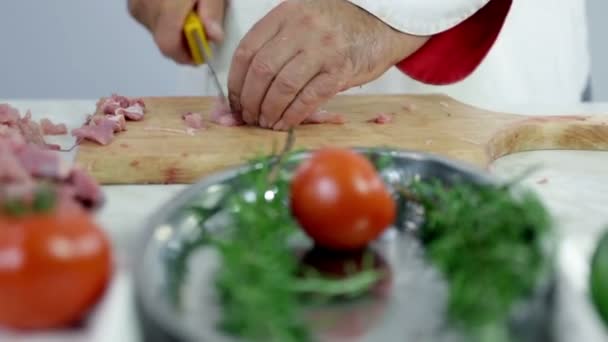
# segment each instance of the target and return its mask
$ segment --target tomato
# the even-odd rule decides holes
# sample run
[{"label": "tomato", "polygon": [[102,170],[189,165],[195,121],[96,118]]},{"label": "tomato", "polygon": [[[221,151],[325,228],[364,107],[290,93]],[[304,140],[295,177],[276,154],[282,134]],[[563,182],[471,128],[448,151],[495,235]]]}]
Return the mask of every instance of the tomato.
[{"label": "tomato", "polygon": [[372,163],[365,157],[351,150],[327,148],[316,152],[299,166],[294,175],[290,189],[291,193],[290,204],[292,213],[302,228],[319,246],[336,250],[354,250],[363,248],[371,241],[375,239],[394,222],[396,215],[396,204]]},{"label": "tomato", "polygon": [[111,273],[111,259],[109,242],[105,235],[94,223],[91,216],[83,210],[71,206],[57,209],[47,213],[35,213],[17,217],[4,216],[0,212],[0,325],[18,329],[39,329],[60,327],[78,322],[103,293]]}]

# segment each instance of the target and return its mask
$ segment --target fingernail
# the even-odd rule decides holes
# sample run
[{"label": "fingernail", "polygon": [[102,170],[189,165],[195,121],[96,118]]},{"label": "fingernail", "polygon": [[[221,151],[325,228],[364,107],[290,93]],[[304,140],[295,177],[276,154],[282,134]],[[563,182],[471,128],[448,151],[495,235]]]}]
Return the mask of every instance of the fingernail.
[{"label": "fingernail", "polygon": [[267,127],[267,123],[264,117],[262,115],[259,120],[259,124],[260,126],[265,128]]},{"label": "fingernail", "polygon": [[282,121],[280,121],[276,123],[272,128],[274,130],[278,131],[282,131],[284,130],[284,126]]}]

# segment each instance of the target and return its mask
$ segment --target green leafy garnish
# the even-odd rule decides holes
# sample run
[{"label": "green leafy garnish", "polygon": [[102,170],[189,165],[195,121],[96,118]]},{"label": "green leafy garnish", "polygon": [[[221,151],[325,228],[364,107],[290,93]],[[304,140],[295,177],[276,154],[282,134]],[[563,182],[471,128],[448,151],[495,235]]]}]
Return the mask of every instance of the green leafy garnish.
[{"label": "green leafy garnish", "polygon": [[458,184],[448,188],[437,182],[417,182],[412,187],[413,192],[425,209],[425,223],[421,230],[421,235],[428,257],[443,273],[449,285],[449,315],[467,329],[479,334],[488,334],[487,328],[502,329],[516,301],[523,299],[533,291],[538,284],[539,278],[548,266],[547,257],[543,244],[551,223],[547,212],[533,192],[514,193],[513,184],[505,186]]},{"label": "green leafy garnish", "polygon": [[53,185],[45,183],[41,183],[37,187],[31,198],[12,197],[4,196],[0,193],[0,211],[12,217],[21,217],[29,214],[46,213],[54,209],[56,202],[56,193]]},{"label": "green leafy garnish", "polygon": [[[382,275],[370,267],[341,279],[334,279],[311,272],[302,277],[299,261],[289,243],[299,229],[287,207],[290,173],[287,163],[292,163],[286,148],[280,156],[259,158],[250,163],[251,169],[238,177],[219,207],[212,209],[194,206],[188,210],[196,214],[201,224],[199,235],[185,243],[166,259],[169,272],[169,291],[174,302],[179,306],[181,285],[187,276],[187,259],[199,247],[213,248],[218,252],[220,265],[214,279],[216,292],[221,304],[220,330],[249,341],[303,342],[313,340],[313,335],[303,316],[312,294],[326,298],[363,295],[378,281]],[[403,185],[400,201],[418,202],[425,210],[425,220],[419,236],[426,248],[427,257],[443,274],[448,284],[449,296],[448,308],[450,317],[476,341],[509,341],[508,321],[515,303],[530,295],[549,266],[549,260],[543,244],[550,227],[549,216],[537,197],[529,192],[516,192],[517,180],[502,186],[459,183],[447,186],[438,182],[425,180]],[[202,224],[219,211],[229,212],[230,221],[220,236],[206,234]],[[392,165],[392,159],[383,153],[367,153],[369,157],[379,170]]]}]

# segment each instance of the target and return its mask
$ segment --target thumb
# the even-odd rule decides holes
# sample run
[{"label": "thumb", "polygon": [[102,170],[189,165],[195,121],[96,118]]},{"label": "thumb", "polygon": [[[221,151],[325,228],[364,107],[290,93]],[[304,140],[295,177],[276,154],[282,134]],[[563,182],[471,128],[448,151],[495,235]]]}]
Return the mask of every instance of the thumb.
[{"label": "thumb", "polygon": [[223,26],[225,9],[227,0],[199,0],[197,8],[198,14],[201,19],[202,20],[208,35],[211,40],[215,42],[221,42],[224,37],[224,33]]}]

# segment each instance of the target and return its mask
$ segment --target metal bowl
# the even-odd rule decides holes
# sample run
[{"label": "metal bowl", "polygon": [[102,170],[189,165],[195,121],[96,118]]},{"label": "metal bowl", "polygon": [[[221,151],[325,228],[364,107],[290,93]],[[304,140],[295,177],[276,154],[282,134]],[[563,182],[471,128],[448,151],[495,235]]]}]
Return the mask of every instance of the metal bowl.
[{"label": "metal bowl", "polygon": [[[185,209],[195,202],[212,208],[228,192],[237,175],[250,169],[250,166],[242,166],[206,177],[174,198],[148,221],[135,252],[135,278],[136,304],[146,341],[236,341],[215,329],[221,311],[214,294],[213,272],[218,265],[215,253],[209,248],[202,248],[190,257],[189,264],[190,273],[182,292],[184,305],[179,311],[166,293],[168,271],[163,259],[182,244],[187,243],[200,229],[191,212]],[[380,295],[362,300],[316,308],[308,313],[315,333],[321,341],[464,341],[463,335],[446,320],[447,285],[440,273],[425,259],[422,246],[415,235],[422,222],[418,208],[405,201],[399,201],[399,218],[394,226],[373,244],[373,248],[387,263],[392,275],[391,288]],[[440,180],[447,185],[460,181],[482,184],[497,183],[494,179],[484,172],[454,161],[424,153],[384,149],[360,149],[358,151],[377,156],[391,156],[392,166],[383,171],[383,177],[389,185],[406,184],[415,178]],[[515,341],[548,341],[553,299],[553,277],[550,273],[534,294],[514,307],[509,324]],[[216,216],[204,224],[205,233],[221,232],[223,221],[221,209]],[[308,157],[310,152],[301,152],[294,157],[292,165]],[[333,322],[328,326],[318,322]]]}]

